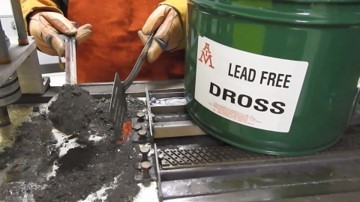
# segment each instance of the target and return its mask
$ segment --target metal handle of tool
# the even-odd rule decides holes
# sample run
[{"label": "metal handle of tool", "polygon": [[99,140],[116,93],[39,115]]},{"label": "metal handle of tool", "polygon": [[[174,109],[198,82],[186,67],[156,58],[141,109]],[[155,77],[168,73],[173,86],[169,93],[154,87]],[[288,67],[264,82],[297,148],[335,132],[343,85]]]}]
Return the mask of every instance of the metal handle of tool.
[{"label": "metal handle of tool", "polygon": [[125,91],[131,85],[138,73],[143,64],[145,59],[147,55],[148,50],[153,40],[152,40],[155,34],[155,30],[150,36],[147,41],[135,64],[132,70],[126,79],[124,80],[123,84]]},{"label": "metal handle of tool", "polygon": [[73,36],[69,37],[65,37],[65,70],[66,78],[65,83],[68,84],[72,85],[77,84],[77,77],[76,58],[76,38]]}]

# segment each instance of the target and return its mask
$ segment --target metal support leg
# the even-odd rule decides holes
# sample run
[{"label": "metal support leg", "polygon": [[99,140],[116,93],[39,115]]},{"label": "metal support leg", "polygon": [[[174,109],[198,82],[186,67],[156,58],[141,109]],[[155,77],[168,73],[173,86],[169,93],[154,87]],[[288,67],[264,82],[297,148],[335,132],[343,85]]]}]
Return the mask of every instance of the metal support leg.
[{"label": "metal support leg", "polygon": [[48,77],[42,77],[41,72],[39,68],[39,62],[38,58],[37,53],[36,51],[32,52],[29,56],[18,69],[17,71],[17,75],[18,75],[22,93],[25,94],[43,94],[47,89],[49,87],[50,81]]},{"label": "metal support leg", "polygon": [[7,38],[2,28],[1,21],[0,22],[0,64],[6,64],[11,62],[11,61],[8,50],[8,46],[6,38]]},{"label": "metal support leg", "polygon": [[12,9],[17,29],[18,37],[18,42],[20,46],[28,45],[29,43],[26,30],[25,23],[22,13],[21,5],[19,0],[11,0]]},{"label": "metal support leg", "polygon": [[21,92],[18,80],[18,78],[15,73],[13,75],[9,77],[9,78],[4,85],[0,86],[0,127],[6,126],[10,124],[11,124],[7,108],[8,105],[14,102],[20,98],[21,96]]},{"label": "metal support leg", "polygon": [[0,127],[2,127],[10,125],[11,123],[7,109],[7,107],[6,106],[2,106],[1,108],[0,106]]}]

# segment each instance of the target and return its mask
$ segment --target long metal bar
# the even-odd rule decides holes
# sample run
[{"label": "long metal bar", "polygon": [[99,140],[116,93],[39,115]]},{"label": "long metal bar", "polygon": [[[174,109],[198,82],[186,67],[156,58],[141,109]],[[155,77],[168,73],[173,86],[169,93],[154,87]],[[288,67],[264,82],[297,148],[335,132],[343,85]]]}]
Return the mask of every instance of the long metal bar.
[{"label": "long metal bar", "polygon": [[[313,196],[299,196],[283,199],[273,199],[274,195],[272,190],[265,190],[259,189],[255,190],[250,190],[230,192],[203,196],[203,195],[198,196],[184,197],[172,199],[166,199],[161,202],[197,202],[201,201],[212,202],[224,201],[229,202],[238,202],[261,201],[268,201],[289,202],[301,202],[305,201],[328,202],[333,202],[344,201],[345,198],[347,202],[348,201],[358,201],[360,193],[359,191],[339,193],[327,194],[316,194]],[[296,189],[299,190],[299,188]]]},{"label": "long metal bar", "polygon": [[[154,158],[155,162],[155,169],[157,177],[157,182],[158,190],[162,190],[161,187],[161,174],[159,158],[158,152],[154,152],[155,160]],[[158,191],[158,198],[159,198],[161,202],[163,198],[162,192],[160,191]],[[156,143],[152,144],[154,145],[154,151],[158,151],[156,150],[158,149]]]},{"label": "long metal bar", "polygon": [[28,37],[26,30],[25,24],[22,12],[21,5],[19,0],[11,0],[12,9],[14,18],[15,20],[18,36],[18,42],[20,46],[24,46],[29,44]]},{"label": "long metal bar", "polygon": [[150,133],[151,141],[153,141],[154,136],[154,132],[152,127],[153,125],[153,119],[151,111],[150,100],[150,95],[148,87],[145,87],[146,99],[148,116],[149,129]]}]

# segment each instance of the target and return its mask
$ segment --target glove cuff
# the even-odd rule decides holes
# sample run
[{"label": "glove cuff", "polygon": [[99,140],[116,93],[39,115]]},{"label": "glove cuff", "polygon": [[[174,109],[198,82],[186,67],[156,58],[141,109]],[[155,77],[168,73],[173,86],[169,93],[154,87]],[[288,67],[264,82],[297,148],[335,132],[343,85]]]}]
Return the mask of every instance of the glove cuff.
[{"label": "glove cuff", "polygon": [[45,0],[46,1],[28,0],[25,0],[21,1],[22,10],[24,21],[26,25],[26,29],[28,30],[28,26],[30,21],[30,17],[34,15],[39,12],[43,12],[45,11],[62,13],[62,12],[53,1]]},{"label": "glove cuff", "polygon": [[159,4],[162,5],[167,5],[173,7],[178,13],[181,19],[181,22],[184,27],[186,20],[187,3],[187,1],[181,0],[167,0],[163,2]]}]

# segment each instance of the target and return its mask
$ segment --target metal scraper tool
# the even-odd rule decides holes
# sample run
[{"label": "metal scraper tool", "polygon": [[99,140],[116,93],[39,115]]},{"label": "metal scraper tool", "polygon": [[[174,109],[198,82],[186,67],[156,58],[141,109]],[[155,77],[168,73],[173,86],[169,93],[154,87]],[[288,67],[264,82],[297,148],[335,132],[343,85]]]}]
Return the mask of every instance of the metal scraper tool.
[{"label": "metal scraper tool", "polygon": [[73,85],[77,84],[77,76],[76,57],[76,39],[74,36],[68,37],[66,35],[65,40],[65,84],[68,84]]},{"label": "metal scraper tool", "polygon": [[115,137],[118,137],[121,142],[122,135],[121,134],[125,117],[125,115],[127,108],[126,96],[125,92],[132,83],[136,77],[139,71],[142,66],[147,55],[148,50],[152,42],[155,32],[153,32],[148,39],[137,60],[132,70],[128,76],[123,82],[121,81],[118,73],[115,74],[112,92],[110,107],[110,117],[113,123],[114,133]]}]

